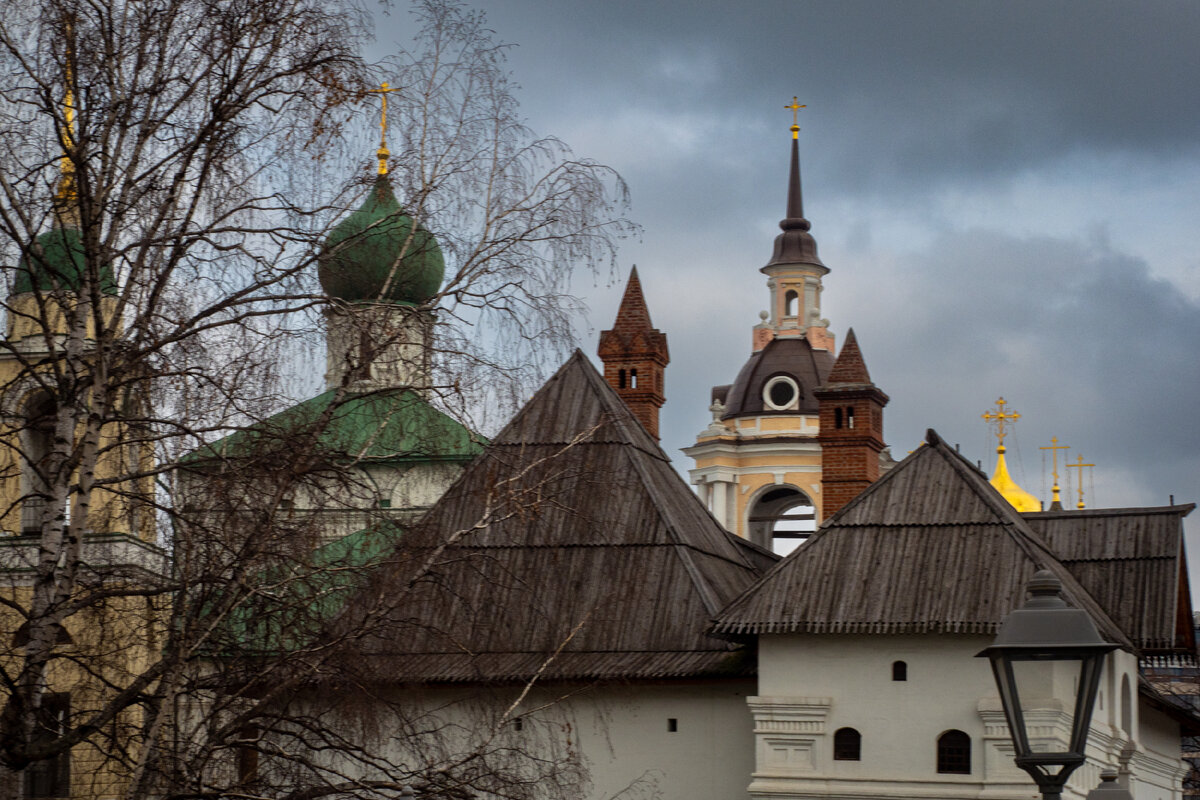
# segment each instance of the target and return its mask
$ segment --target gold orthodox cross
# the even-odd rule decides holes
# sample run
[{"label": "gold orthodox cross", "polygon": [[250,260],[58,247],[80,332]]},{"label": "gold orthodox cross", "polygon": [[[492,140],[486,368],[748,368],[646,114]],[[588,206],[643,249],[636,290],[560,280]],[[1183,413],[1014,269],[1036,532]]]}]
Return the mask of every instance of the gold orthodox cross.
[{"label": "gold orthodox cross", "polygon": [[387,160],[390,156],[386,142],[387,120],[387,94],[399,90],[398,88],[390,87],[387,82],[383,82],[380,89],[367,90],[367,92],[381,95],[381,120],[380,124],[381,132],[380,146],[377,152],[378,164],[378,174],[383,175],[388,174]]},{"label": "gold orthodox cross", "polygon": [[798,125],[798,110],[806,108],[806,105],[798,104],[798,97],[794,96],[793,99],[793,103],[784,107],[787,109],[791,109],[793,112],[793,123],[791,130],[793,134],[793,139],[798,138],[798,133],[800,129]]},{"label": "gold orthodox cross", "polygon": [[1039,447],[1040,450],[1049,450],[1052,454],[1052,470],[1053,482],[1052,509],[1057,505],[1061,508],[1060,492],[1059,481],[1058,483],[1059,476],[1057,472],[1057,450],[1069,450],[1069,446],[1057,445],[1058,441],[1056,437],[1052,437],[1052,444],[1048,446]]},{"label": "gold orthodox cross", "polygon": [[1096,465],[1093,463],[1084,463],[1082,455],[1079,455],[1077,463],[1068,463],[1065,465],[1069,468],[1078,469],[1077,482],[1078,496],[1077,509],[1085,509],[1085,504],[1083,499],[1084,493],[1082,482],[1082,471],[1084,467],[1092,468]]},{"label": "gold orthodox cross", "polygon": [[1007,434],[1005,428],[1007,424],[1015,423],[1022,416],[1016,412],[1005,412],[1006,401],[1001,396],[996,402],[996,408],[982,414],[981,416],[989,425],[994,422],[999,447],[1003,448],[1004,439]]}]

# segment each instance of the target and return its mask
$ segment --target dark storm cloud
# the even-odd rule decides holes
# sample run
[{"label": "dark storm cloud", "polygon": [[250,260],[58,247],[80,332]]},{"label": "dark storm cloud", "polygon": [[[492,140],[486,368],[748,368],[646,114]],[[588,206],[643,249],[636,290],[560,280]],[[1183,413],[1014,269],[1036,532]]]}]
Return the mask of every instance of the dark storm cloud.
[{"label": "dark storm cloud", "polygon": [[[1038,447],[1055,435],[1097,463],[1097,482],[1108,496],[1106,504],[1165,504],[1168,494],[1196,499],[1200,427],[1194,423],[1195,397],[1200,396],[1200,366],[1193,354],[1200,339],[1200,308],[1168,283],[1151,277],[1144,261],[1116,251],[1101,237],[1089,242],[1042,237],[1020,238],[982,229],[940,237],[924,252],[905,256],[886,274],[858,281],[855,325],[875,380],[896,399],[888,410],[889,440],[906,449],[915,446],[926,427],[936,427],[990,466],[990,448],[980,448],[983,428],[978,415],[1003,394],[1024,414],[1020,427],[1027,468],[1037,483]],[[1117,482],[1104,478],[1130,474]]]},{"label": "dark storm cloud", "polygon": [[645,105],[676,115],[682,125],[690,113],[731,115],[757,121],[793,92],[811,107],[804,124],[818,148],[828,141],[819,170],[835,171],[848,189],[895,189],[908,181],[962,181],[1030,169],[1082,149],[1146,153],[1169,159],[1200,146],[1200,4],[1189,2],[915,2],[585,3],[502,0],[488,5],[493,24],[524,45],[512,58],[540,116],[592,114],[600,120],[608,109]]}]

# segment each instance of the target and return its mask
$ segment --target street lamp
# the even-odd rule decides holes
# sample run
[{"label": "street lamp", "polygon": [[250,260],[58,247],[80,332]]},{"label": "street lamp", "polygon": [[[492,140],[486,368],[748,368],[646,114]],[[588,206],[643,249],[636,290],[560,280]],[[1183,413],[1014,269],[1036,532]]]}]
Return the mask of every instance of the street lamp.
[{"label": "street lamp", "polygon": [[[1085,761],[1085,746],[1105,655],[1119,646],[1102,640],[1092,620],[1084,610],[1069,607],[1061,596],[1062,582],[1048,570],[1041,570],[1029,581],[1028,590],[1032,596],[1023,606],[1006,616],[993,644],[977,655],[989,657],[1015,748],[1015,764],[1031,775],[1046,800],[1057,800],[1070,774]],[[1056,686],[1061,688],[1059,695],[1071,690],[1071,681],[1075,695],[1069,743],[1066,749],[1033,750],[1026,712],[1038,701],[1054,698]]]}]

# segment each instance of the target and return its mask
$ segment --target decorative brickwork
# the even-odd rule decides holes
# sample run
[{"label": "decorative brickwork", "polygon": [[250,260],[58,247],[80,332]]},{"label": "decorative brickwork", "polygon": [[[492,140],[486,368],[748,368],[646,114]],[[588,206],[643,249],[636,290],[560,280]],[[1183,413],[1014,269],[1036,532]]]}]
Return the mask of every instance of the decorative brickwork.
[{"label": "decorative brickwork", "polygon": [[605,381],[613,387],[635,416],[655,439],[659,439],[659,410],[665,402],[664,375],[669,359],[666,335],[653,327],[635,266],[632,270],[613,328],[600,333],[598,353],[603,363]]},{"label": "decorative brickwork", "polygon": [[820,431],[818,439],[822,449],[822,470],[823,516],[829,518],[880,477],[879,458],[884,447],[882,410],[889,398],[872,383],[852,328],[825,384],[814,392],[819,402]]}]

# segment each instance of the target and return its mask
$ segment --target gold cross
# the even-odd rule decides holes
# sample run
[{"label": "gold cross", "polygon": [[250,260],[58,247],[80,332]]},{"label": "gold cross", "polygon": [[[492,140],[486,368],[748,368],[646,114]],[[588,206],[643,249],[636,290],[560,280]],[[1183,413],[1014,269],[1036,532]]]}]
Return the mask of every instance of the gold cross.
[{"label": "gold cross", "polygon": [[1077,488],[1078,486],[1078,498],[1077,509],[1085,509],[1084,499],[1083,501],[1084,491],[1082,485],[1082,469],[1086,467],[1090,468],[1096,465],[1093,463],[1084,463],[1082,455],[1079,455],[1077,463],[1066,463],[1067,468],[1074,468],[1079,470]]},{"label": "gold cross", "polygon": [[1007,434],[1005,429],[1006,423],[1014,423],[1022,416],[1016,412],[1005,413],[1004,409],[1006,402],[1002,396],[996,402],[996,408],[981,415],[982,419],[990,424],[995,422],[996,434],[998,438],[998,445],[1002,450],[1004,438]]},{"label": "gold cross", "polygon": [[791,130],[793,134],[793,139],[798,138],[798,133],[800,129],[798,125],[798,111],[801,109],[806,108],[806,105],[798,104],[798,97],[794,96],[792,105],[786,105],[785,108],[793,110],[793,123]]},{"label": "gold cross", "polygon": [[388,174],[387,160],[390,156],[386,142],[387,120],[387,93],[400,90],[389,86],[388,82],[383,82],[380,89],[367,90],[367,93],[380,94],[382,102],[381,111],[381,120],[380,124],[381,132],[380,146],[377,152],[378,164],[378,174],[383,175]]},{"label": "gold cross", "polygon": [[1069,450],[1069,446],[1057,445],[1058,441],[1056,437],[1052,437],[1052,444],[1048,446],[1039,447],[1040,450],[1050,450],[1052,453],[1052,474],[1054,481],[1053,485],[1052,508],[1055,503],[1061,505],[1060,494],[1060,489],[1058,481],[1059,476],[1057,472],[1057,451],[1061,449],[1064,450]]}]

